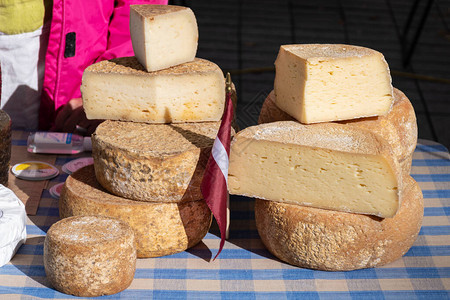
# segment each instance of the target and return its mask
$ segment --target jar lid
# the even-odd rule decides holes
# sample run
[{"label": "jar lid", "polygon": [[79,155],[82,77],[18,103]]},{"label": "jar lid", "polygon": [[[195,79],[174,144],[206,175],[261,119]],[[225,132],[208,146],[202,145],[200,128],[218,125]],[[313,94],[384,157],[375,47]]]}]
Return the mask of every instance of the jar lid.
[{"label": "jar lid", "polygon": [[13,166],[11,170],[14,175],[19,178],[27,180],[47,180],[55,177],[59,174],[59,170],[54,166],[45,162],[37,161],[26,161],[17,164]]}]

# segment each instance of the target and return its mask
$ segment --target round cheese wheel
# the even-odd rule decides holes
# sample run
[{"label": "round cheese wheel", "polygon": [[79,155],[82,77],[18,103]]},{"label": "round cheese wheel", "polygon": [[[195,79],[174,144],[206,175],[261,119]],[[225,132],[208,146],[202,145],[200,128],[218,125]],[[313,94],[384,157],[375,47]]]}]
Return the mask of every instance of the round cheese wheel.
[{"label": "round cheese wheel", "polygon": [[21,200],[11,190],[0,184],[0,267],[9,262],[15,254],[18,249],[26,240],[27,235],[26,230],[26,214],[25,207]]},{"label": "round cheese wheel", "polygon": [[115,294],[127,288],[133,280],[136,267],[136,250],[133,230],[124,222],[112,218],[93,216],[77,216],[61,220],[51,226],[47,233],[44,243],[44,266],[47,277],[51,284],[59,291],[77,296],[88,297]]},{"label": "round cheese wheel", "polygon": [[8,184],[8,179],[10,163],[11,151],[11,120],[8,114],[4,111],[0,109],[0,184],[7,186]]},{"label": "round cheese wheel", "polygon": [[[394,87],[394,102],[392,108],[389,113],[383,116],[363,118],[359,119],[337,122],[340,123],[363,128],[380,135],[389,142],[399,162],[403,172],[406,174],[410,173],[412,161],[412,155],[417,144],[417,138],[418,134],[417,123],[414,109],[411,103],[404,93]],[[262,106],[258,121],[259,124],[290,120],[295,121],[295,119],[277,107],[275,103],[275,96],[273,90],[268,96]],[[315,126],[313,123],[307,126]]]},{"label": "round cheese wheel", "polygon": [[97,180],[106,189],[116,195],[135,200],[155,202],[179,202],[203,199],[200,188],[203,173],[210,154],[212,146],[221,122],[170,124],[151,124],[115,121],[108,120],[99,125],[92,137],[93,155]]},{"label": "round cheese wheel", "polygon": [[418,235],[423,217],[423,199],[421,191],[418,185],[409,175],[405,180],[404,197],[400,209],[394,217],[384,219],[372,216],[333,211],[271,201],[256,199],[255,206],[255,216],[257,229],[264,244],[270,252],[281,260],[299,267],[332,271],[343,271],[380,266],[396,260],[406,253],[412,245]]},{"label": "round cheese wheel", "polygon": [[163,256],[181,252],[195,245],[201,241],[210,228],[212,217],[210,210],[204,200],[188,201],[181,203],[163,203],[136,201],[113,195],[104,190],[97,181],[95,176],[94,167],[90,165],[80,169],[68,177],[62,190],[59,202],[60,217],[64,218],[77,215],[96,215],[116,218],[128,223],[135,232],[137,248],[137,254],[139,258]]}]

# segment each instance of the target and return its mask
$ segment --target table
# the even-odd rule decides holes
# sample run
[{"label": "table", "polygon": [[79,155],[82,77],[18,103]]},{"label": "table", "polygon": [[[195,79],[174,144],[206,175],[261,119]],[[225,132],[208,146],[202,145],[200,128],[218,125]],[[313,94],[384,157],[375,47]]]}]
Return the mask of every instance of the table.
[{"label": "table", "polygon": [[[403,258],[382,267],[345,272],[327,272],[298,268],[281,262],[267,251],[259,238],[255,225],[253,209],[254,201],[248,198],[232,196],[230,202],[231,216],[230,237],[218,259],[212,260],[219,246],[219,231],[215,224],[200,244],[184,252],[160,258],[138,259],[135,277],[130,287],[119,294],[101,297],[111,299],[211,299],[215,298],[234,299],[364,299],[368,298],[383,299],[450,299],[450,158],[446,147],[434,142],[419,139],[413,158],[412,176],[418,181],[423,192],[425,205],[423,225],[417,240]],[[52,289],[45,276],[42,257],[45,234],[49,227],[58,220],[58,201],[49,194],[50,187],[65,180],[68,175],[62,172],[59,176],[49,181],[43,190],[36,214],[28,216],[27,225],[28,238],[11,262],[0,268],[0,299],[54,298],[59,299],[75,298]],[[25,151],[25,134],[15,134],[13,139],[14,151]],[[63,164],[80,156],[58,155],[54,163],[60,170]],[[34,154],[35,159],[49,158],[42,154]]]}]

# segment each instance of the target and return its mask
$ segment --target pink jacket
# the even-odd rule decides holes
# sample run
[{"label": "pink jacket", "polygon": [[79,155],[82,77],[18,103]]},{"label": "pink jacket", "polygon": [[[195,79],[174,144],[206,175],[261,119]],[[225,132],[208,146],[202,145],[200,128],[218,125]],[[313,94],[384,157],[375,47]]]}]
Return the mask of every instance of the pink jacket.
[{"label": "pink jacket", "polygon": [[168,0],[53,0],[53,11],[48,46],[45,58],[45,70],[39,120],[39,127],[43,130],[50,128],[55,118],[57,110],[71,99],[81,97],[80,88],[82,74],[85,68],[93,63],[111,58],[134,55],[131,43],[129,29],[129,4],[167,4]]}]

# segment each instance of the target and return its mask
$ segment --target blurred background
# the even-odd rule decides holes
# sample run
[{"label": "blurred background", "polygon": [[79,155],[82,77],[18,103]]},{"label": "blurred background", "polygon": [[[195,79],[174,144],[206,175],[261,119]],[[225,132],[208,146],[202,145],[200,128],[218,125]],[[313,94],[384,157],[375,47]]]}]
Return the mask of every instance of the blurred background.
[{"label": "blurred background", "polygon": [[274,64],[280,45],[302,43],[338,43],[358,45],[372,48],[383,53],[390,67],[394,86],[404,92],[413,104],[418,122],[419,138],[433,140],[450,148],[450,0],[316,0],[312,1],[260,0],[229,0],[223,1],[177,0],[168,4],[189,6],[196,15],[199,28],[199,43],[197,56],[216,62],[225,72],[230,71],[238,94],[237,121],[241,128],[256,124],[261,106],[265,98],[273,88],[274,73]]}]

